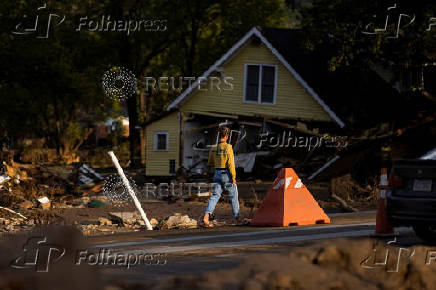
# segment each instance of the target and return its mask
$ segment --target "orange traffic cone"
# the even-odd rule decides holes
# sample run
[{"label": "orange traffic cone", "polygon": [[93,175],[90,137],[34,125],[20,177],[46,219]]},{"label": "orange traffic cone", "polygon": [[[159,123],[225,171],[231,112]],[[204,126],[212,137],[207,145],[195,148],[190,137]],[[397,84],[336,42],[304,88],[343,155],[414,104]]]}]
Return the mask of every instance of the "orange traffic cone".
[{"label": "orange traffic cone", "polygon": [[251,225],[258,226],[278,226],[301,225],[319,224],[330,223],[330,219],[319,206],[318,204],[292,168],[283,168],[279,173],[277,178],[269,190],[261,206],[252,219]]},{"label": "orange traffic cone", "polygon": [[381,171],[380,182],[379,189],[380,189],[378,201],[378,206],[376,218],[376,234],[381,235],[389,235],[394,233],[394,230],[388,220],[386,210],[386,190],[388,185],[387,176],[387,168],[382,168]]}]

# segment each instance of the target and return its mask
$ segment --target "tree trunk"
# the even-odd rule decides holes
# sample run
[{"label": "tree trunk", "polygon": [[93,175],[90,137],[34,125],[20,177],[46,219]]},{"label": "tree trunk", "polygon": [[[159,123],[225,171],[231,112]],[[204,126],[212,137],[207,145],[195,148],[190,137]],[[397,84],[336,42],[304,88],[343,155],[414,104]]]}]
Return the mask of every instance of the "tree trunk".
[{"label": "tree trunk", "polygon": [[138,131],[136,128],[138,124],[138,120],[137,103],[136,95],[128,97],[126,102],[128,111],[129,119],[129,131],[130,153],[130,167],[136,167],[140,165],[140,143]]},{"label": "tree trunk", "polygon": [[[145,128],[141,128],[140,131],[140,146],[141,164],[145,166],[146,160],[146,139]],[[146,116],[146,103],[145,90],[146,90],[143,85],[140,89],[140,113],[144,116],[140,119],[142,120],[146,120],[145,114]],[[141,80],[145,77],[141,76]]]}]

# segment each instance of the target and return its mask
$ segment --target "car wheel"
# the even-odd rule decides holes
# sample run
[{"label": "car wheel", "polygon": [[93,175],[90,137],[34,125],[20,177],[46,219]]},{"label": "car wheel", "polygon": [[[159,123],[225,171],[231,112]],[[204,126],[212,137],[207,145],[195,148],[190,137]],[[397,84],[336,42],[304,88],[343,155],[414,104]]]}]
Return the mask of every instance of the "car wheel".
[{"label": "car wheel", "polygon": [[427,242],[429,242],[436,243],[436,226],[414,226],[413,228],[416,235],[420,238]]}]

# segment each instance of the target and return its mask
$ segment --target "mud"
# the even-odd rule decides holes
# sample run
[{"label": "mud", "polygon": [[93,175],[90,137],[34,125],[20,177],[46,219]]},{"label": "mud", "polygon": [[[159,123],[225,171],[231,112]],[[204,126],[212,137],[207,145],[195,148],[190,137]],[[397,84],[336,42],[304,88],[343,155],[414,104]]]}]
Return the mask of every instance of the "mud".
[{"label": "mud", "polygon": [[[428,256],[430,250],[436,251],[436,247],[430,247],[420,246],[399,252],[400,248],[387,246],[385,243],[370,239],[358,240],[342,239],[322,242],[308,247],[297,248],[284,254],[264,254],[251,258],[235,269],[207,273],[199,275],[172,278],[140,289],[248,289],[252,290],[257,289],[433,289],[436,284],[436,261]],[[379,250],[378,263],[383,256],[388,248],[390,255],[386,265],[373,265],[373,247]],[[398,252],[400,256],[397,272]]]}]

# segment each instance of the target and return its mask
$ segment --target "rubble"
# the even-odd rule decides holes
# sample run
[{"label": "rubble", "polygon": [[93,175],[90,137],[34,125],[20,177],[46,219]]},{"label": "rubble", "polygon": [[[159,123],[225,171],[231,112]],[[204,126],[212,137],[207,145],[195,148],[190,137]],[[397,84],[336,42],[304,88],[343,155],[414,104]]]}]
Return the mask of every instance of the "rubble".
[{"label": "rubble", "polygon": [[106,218],[99,218],[99,225],[102,226],[112,226],[112,221]]},{"label": "rubble", "polygon": [[0,175],[0,186],[2,186],[2,184],[11,179],[8,175],[4,174]]},{"label": "rubble", "polygon": [[151,218],[153,219],[150,219],[150,223],[154,229],[159,223],[158,220],[154,219],[156,218]]},{"label": "rubble", "polygon": [[111,215],[112,221],[113,221],[119,224],[128,224],[130,225],[135,224],[136,220],[141,217],[135,212],[109,212],[110,217]]},{"label": "rubble", "polygon": [[2,207],[0,205],[0,209],[8,212],[9,213],[16,215],[17,215],[22,218],[25,219],[27,218],[21,214],[8,208]]},{"label": "rubble", "polygon": [[198,227],[198,224],[196,220],[192,219],[187,215],[183,215],[179,213],[175,213],[174,215],[169,217],[161,222],[161,224],[160,228],[163,229],[170,229],[175,228],[179,229],[196,228]]},{"label": "rubble", "polygon": [[[57,207],[69,207],[64,205],[66,201],[71,200],[75,196],[88,195],[93,196],[93,200],[99,200],[106,203],[105,197],[97,196],[102,190],[102,183],[103,177],[94,170],[85,164],[77,169],[71,166],[47,166],[40,164],[23,164],[12,161],[2,163],[2,169],[5,173],[0,176],[0,205],[13,208],[30,209],[37,205],[45,209],[51,208],[55,203]],[[86,172],[88,178],[92,179],[94,184],[91,188],[87,189],[77,186],[77,181],[78,175],[85,175]],[[39,201],[42,197],[44,202]],[[87,203],[92,202],[90,199]]]},{"label": "rubble", "polygon": [[39,203],[39,205],[42,209],[46,209],[45,210],[50,208],[51,207],[51,203],[49,199],[45,196],[37,199]]},{"label": "rubble", "polygon": [[145,222],[141,219],[136,219],[135,221],[135,225],[143,227],[144,226],[146,226]]},{"label": "rubble", "polygon": [[[81,186],[90,187],[95,187],[99,182],[103,181],[103,177],[90,167],[86,164],[83,164],[78,170],[79,175],[78,176],[79,185]],[[102,187],[103,186],[100,186],[100,192]]]},{"label": "rubble", "polygon": [[25,201],[21,202],[18,206],[18,207],[20,210],[24,210],[29,209],[34,207],[34,204],[32,202],[28,201]]},{"label": "rubble", "polygon": [[34,220],[27,220],[23,218],[19,217],[20,218],[0,218],[0,232],[12,232],[22,230],[27,228],[31,228],[34,224]]},{"label": "rubble", "polygon": [[333,178],[331,181],[331,194],[337,196],[343,200],[348,201],[355,199],[368,198],[372,198],[372,187],[370,186],[366,188],[362,188],[351,176],[350,174],[347,174],[337,178]]}]

